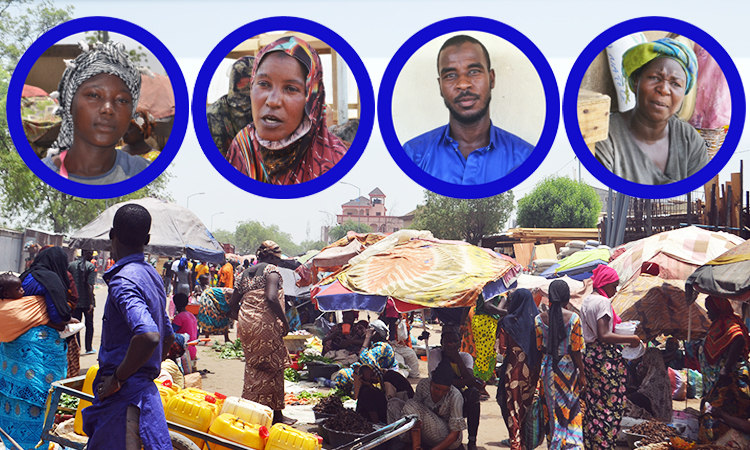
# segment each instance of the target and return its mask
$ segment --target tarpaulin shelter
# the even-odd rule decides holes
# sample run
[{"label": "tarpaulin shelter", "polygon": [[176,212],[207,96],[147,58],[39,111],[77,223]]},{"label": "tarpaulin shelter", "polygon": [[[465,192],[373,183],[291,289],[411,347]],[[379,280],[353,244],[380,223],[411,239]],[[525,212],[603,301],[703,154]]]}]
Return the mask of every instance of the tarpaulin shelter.
[{"label": "tarpaulin shelter", "polygon": [[697,269],[686,280],[686,297],[688,303],[692,303],[698,293],[713,295],[738,301],[750,301],[750,239],[731,249]]},{"label": "tarpaulin shelter", "polygon": [[641,321],[635,333],[643,339],[648,341],[657,337],[662,334],[684,340],[688,338],[690,329],[692,334],[691,339],[704,337],[710,325],[705,308],[705,296],[701,296],[699,304],[690,307],[694,311],[689,311],[689,306],[685,303],[685,283],[681,280],[671,280],[652,275],[642,274],[623,286],[612,299],[612,305],[615,311],[623,321],[634,320]]},{"label": "tarpaulin shelter", "polygon": [[360,234],[349,231],[346,236],[325,247],[315,255],[303,262],[303,265],[298,268],[296,272],[300,275],[299,286],[307,286],[317,283],[320,272],[334,272],[340,269],[345,265],[354,257],[358,255],[368,247],[378,242],[387,236],[379,233],[370,233]]},{"label": "tarpaulin shelter", "polygon": [[149,244],[145,247],[146,252],[164,256],[178,257],[184,255],[192,259],[217,263],[223,262],[224,252],[219,243],[205,226],[192,211],[176,204],[153,198],[145,198],[119,203],[108,208],[92,221],[74,233],[71,237],[70,247],[103,251],[111,248],[109,234],[115,214],[124,204],[137,204],[146,208],[150,213],[152,220]]},{"label": "tarpaulin shelter", "polygon": [[593,249],[591,250],[581,250],[561,260],[557,263],[552,265],[540,275],[546,278],[552,278],[566,276],[579,280],[590,278],[594,269],[600,265],[607,265],[610,257],[610,251],[607,249]]},{"label": "tarpaulin shelter", "polygon": [[609,266],[616,270],[620,278],[620,285],[624,285],[631,279],[639,275],[644,263],[649,262],[659,266],[659,276],[664,279],[686,280],[698,267],[719,256],[728,250],[744,242],[743,238],[724,232],[715,232],[692,226],[661,233],[629,243],[619,247],[613,251]]},{"label": "tarpaulin shelter", "polygon": [[585,298],[589,296],[593,291],[593,285],[590,279],[580,281],[567,276],[555,279],[526,274],[520,274],[517,279],[515,288],[523,288],[528,289],[532,294],[537,305],[542,303],[549,304],[548,296],[549,290],[549,285],[556,280],[561,280],[567,283],[570,289],[570,304],[579,312]]}]

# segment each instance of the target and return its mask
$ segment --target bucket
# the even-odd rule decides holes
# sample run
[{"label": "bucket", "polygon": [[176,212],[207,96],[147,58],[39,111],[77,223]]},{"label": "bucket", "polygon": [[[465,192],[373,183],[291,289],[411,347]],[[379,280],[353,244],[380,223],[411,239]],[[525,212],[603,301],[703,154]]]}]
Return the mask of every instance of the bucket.
[{"label": "bucket", "polygon": [[308,375],[308,380],[313,381],[320,377],[330,379],[333,374],[339,370],[340,370],[340,366],[336,364],[328,364],[312,361],[307,363]]},{"label": "bucket", "polygon": [[331,447],[336,448],[348,444],[361,437],[365,436],[365,434],[353,433],[332,430],[327,427],[323,424],[321,424],[318,426],[327,432]]}]

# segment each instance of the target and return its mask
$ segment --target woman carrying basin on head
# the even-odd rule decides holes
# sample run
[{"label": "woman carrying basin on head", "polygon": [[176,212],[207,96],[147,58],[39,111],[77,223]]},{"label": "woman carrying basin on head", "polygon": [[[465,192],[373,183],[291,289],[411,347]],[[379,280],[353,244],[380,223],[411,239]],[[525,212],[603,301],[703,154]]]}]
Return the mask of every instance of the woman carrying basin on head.
[{"label": "woman carrying basin on head", "polygon": [[130,60],[123,44],[115,42],[97,43],[90,47],[81,41],[83,53],[71,62],[66,62],[67,66],[58,87],[58,93],[60,106],[58,112],[62,118],[60,133],[52,148],[51,153],[42,161],[50,168],[64,177],[80,183],[101,185],[116,183],[134,176],[148,166],[149,161],[143,158],[130,155],[114,147],[126,133],[135,114],[141,87],[141,72]]},{"label": "woman carrying basin on head", "polygon": [[672,183],[689,177],[705,166],[709,161],[706,143],[693,127],[676,116],[685,97],[695,85],[698,67],[694,51],[675,39],[664,38],[656,41],[636,45],[624,53],[622,61],[622,70],[627,79],[631,91],[635,93],[636,103],[634,108],[623,113],[611,114],[608,138],[596,144],[596,157],[605,167],[616,175],[636,183],[653,185]]},{"label": "woman carrying basin on head", "polygon": [[318,177],[333,167],[346,154],[346,146],[327,129],[325,112],[325,95],[321,62],[319,56],[309,44],[297,37],[284,37],[263,48],[255,58],[251,84],[252,122],[237,134],[227,154],[227,160],[242,173],[256,180],[272,184],[285,185],[302,183]]}]

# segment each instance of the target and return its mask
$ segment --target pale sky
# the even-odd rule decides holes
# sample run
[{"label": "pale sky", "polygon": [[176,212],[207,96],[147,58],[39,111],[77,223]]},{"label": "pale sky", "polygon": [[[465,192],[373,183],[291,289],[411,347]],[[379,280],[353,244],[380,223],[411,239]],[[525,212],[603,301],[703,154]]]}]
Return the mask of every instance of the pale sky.
[{"label": "pale sky", "polygon": [[[334,30],[356,50],[367,68],[377,97],[381,77],[391,57],[406,40],[422,28],[439,20],[462,15],[482,16],[502,21],[526,35],[547,57],[554,71],[561,97],[574,60],[591,40],[606,29],[624,20],[647,15],[671,16],[691,23],[713,36],[733,58],[746,82],[750,77],[750,47],[744,34],[750,12],[747,1],[718,1],[710,4],[694,1],[634,1],[626,2],[582,1],[390,1],[386,2],[345,0],[321,2],[303,1],[139,1],[119,2],[54,0],[57,7],[67,4],[75,6],[74,17],[105,15],[131,21],[152,33],[169,48],[182,68],[192,102],[192,89],[203,61],[217,43],[236,28],[260,18],[291,15],[313,20]],[[356,187],[338,183],[320,193],[295,200],[265,199],[245,192],[223,179],[205,157],[197,141],[191,120],[181,149],[168,171],[174,176],[169,188],[176,202],[184,206],[189,195],[204,192],[191,198],[189,206],[207,226],[216,229],[233,230],[239,221],[254,220],[277,225],[298,241],[319,238],[320,227],[331,222],[331,216],[341,212],[340,205],[358,196]],[[376,119],[369,144],[358,164],[341,180],[359,187],[363,196],[378,186],[385,194],[390,214],[402,215],[414,209],[423,197],[423,189],[404,174],[393,161],[381,138]],[[579,171],[561,117],[557,135],[550,154],[532,176],[514,189],[516,200],[528,193],[540,179],[554,173],[572,176]],[[743,138],[735,154],[722,172],[722,182],[727,181],[728,173],[739,171],[740,160],[750,148],[750,140]],[[584,169],[582,179],[597,187],[605,187]],[[745,186],[750,186],[750,179],[746,177]]]}]

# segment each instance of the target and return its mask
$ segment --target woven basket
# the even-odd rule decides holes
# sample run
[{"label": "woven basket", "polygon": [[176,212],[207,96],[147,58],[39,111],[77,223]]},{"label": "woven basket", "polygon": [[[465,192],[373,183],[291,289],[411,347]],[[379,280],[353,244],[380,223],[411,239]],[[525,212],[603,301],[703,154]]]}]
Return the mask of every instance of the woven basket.
[{"label": "woven basket", "polygon": [[708,144],[708,149],[709,159],[713,158],[723,144],[728,130],[728,126],[725,126],[711,129],[703,128],[695,128],[698,132]]}]

